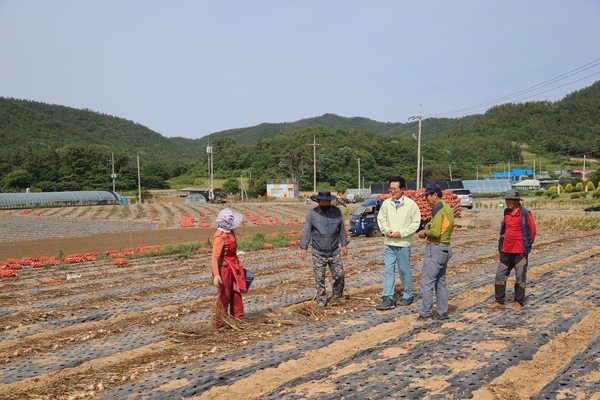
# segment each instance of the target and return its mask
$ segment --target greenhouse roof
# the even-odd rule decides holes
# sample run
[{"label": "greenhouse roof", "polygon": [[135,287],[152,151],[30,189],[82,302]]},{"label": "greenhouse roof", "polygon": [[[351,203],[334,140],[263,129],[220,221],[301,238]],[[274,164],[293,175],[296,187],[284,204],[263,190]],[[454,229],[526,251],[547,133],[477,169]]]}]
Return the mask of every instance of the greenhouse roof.
[{"label": "greenhouse roof", "polygon": [[110,191],[75,191],[71,192],[49,192],[27,193],[0,193],[0,209],[52,206],[77,205],[120,203],[120,195]]}]

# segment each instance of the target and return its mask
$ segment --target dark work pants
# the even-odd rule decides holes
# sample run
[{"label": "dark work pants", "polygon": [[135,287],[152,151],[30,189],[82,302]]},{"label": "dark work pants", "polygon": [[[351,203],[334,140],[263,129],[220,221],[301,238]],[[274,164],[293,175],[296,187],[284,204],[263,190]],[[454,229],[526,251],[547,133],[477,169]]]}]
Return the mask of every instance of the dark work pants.
[{"label": "dark work pants", "polygon": [[339,253],[332,256],[325,256],[314,254],[312,255],[315,280],[317,295],[316,297],[317,303],[326,304],[327,302],[327,296],[325,282],[325,277],[327,266],[330,269],[331,275],[334,280],[332,287],[333,297],[339,298],[343,296],[343,294],[345,279],[344,269],[341,258],[341,254]]},{"label": "dark work pants", "polygon": [[514,301],[523,305],[525,299],[526,277],[528,261],[526,254],[515,254],[500,252],[500,258],[498,267],[496,272],[495,283],[495,299],[498,303],[503,304],[505,303],[506,284],[511,271],[514,269],[516,281],[514,289]]}]

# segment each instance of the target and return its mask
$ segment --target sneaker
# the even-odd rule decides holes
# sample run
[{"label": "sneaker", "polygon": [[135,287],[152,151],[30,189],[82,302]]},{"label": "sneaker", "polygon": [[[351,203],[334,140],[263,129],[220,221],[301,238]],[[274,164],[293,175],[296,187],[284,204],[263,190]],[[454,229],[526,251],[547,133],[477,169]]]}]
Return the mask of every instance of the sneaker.
[{"label": "sneaker", "polygon": [[449,315],[448,317],[447,313],[441,314],[437,314],[437,313],[431,316],[435,320],[440,321],[444,321],[449,320]]},{"label": "sneaker", "polygon": [[513,306],[513,310],[518,311],[520,311],[522,307],[522,305],[518,302],[514,302]]},{"label": "sneaker", "polygon": [[496,301],[492,302],[489,306],[489,308],[495,309],[504,307],[504,304],[502,304]]},{"label": "sneaker", "polygon": [[382,302],[376,306],[376,310],[388,310],[396,308],[392,297],[384,297],[382,300]]},{"label": "sneaker", "polygon": [[412,304],[413,300],[411,299],[409,299],[401,298],[397,300],[396,303],[397,306],[408,306]]},{"label": "sneaker", "polygon": [[429,316],[427,317],[426,317],[419,315],[419,316],[416,320],[411,323],[412,326],[419,327],[425,326],[435,322],[435,320]]}]

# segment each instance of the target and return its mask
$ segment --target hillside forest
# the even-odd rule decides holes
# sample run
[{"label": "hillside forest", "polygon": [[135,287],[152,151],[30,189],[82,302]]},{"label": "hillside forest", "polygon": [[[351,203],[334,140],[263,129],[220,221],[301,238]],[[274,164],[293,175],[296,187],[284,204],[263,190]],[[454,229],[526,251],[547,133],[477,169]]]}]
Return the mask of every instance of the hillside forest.
[{"label": "hillside forest", "polygon": [[[205,186],[208,179],[207,139],[167,138],[141,125],[124,119],[95,112],[25,100],[0,98],[0,192],[45,191],[112,190],[112,167],[117,175],[115,185],[118,192],[134,190],[138,187],[137,159],[139,155],[141,186],[145,189],[162,189],[187,186]],[[293,179],[299,182],[301,190],[311,191],[313,186],[313,139],[318,145],[316,149],[317,179],[322,185],[339,190],[358,186],[358,159],[364,184],[387,181],[391,175],[403,175],[410,181],[416,179],[418,123],[382,123],[359,117],[347,118],[326,114],[320,117],[283,124],[265,124],[210,134],[214,157],[214,178],[227,180],[228,190],[234,191],[241,176],[249,180],[248,195],[254,196],[265,193],[267,179]],[[523,154],[532,154],[564,169],[581,164],[577,159],[587,155],[591,166],[600,153],[600,80],[587,88],[574,92],[557,102],[530,102],[497,106],[483,114],[454,119],[423,119],[421,147],[424,182],[433,180],[482,178],[488,170],[501,170],[508,164],[513,168],[531,168]],[[597,172],[590,178],[596,186],[600,177]]]}]

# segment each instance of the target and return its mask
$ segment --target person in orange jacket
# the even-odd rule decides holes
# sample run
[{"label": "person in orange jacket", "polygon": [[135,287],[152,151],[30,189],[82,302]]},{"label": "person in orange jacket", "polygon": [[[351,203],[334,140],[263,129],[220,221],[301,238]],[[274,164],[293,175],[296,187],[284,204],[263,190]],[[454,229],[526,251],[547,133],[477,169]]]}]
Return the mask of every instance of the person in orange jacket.
[{"label": "person in orange jacket", "polygon": [[[243,268],[237,255],[237,242],[235,233],[235,229],[241,224],[243,218],[242,215],[234,212],[228,208],[226,208],[219,212],[216,220],[218,228],[213,236],[212,261],[212,267],[213,283],[217,288],[217,309],[230,314],[242,322],[244,319],[244,310],[242,296],[247,290],[246,280]],[[215,320],[215,325],[219,325],[218,316],[217,312],[217,320]]]}]

